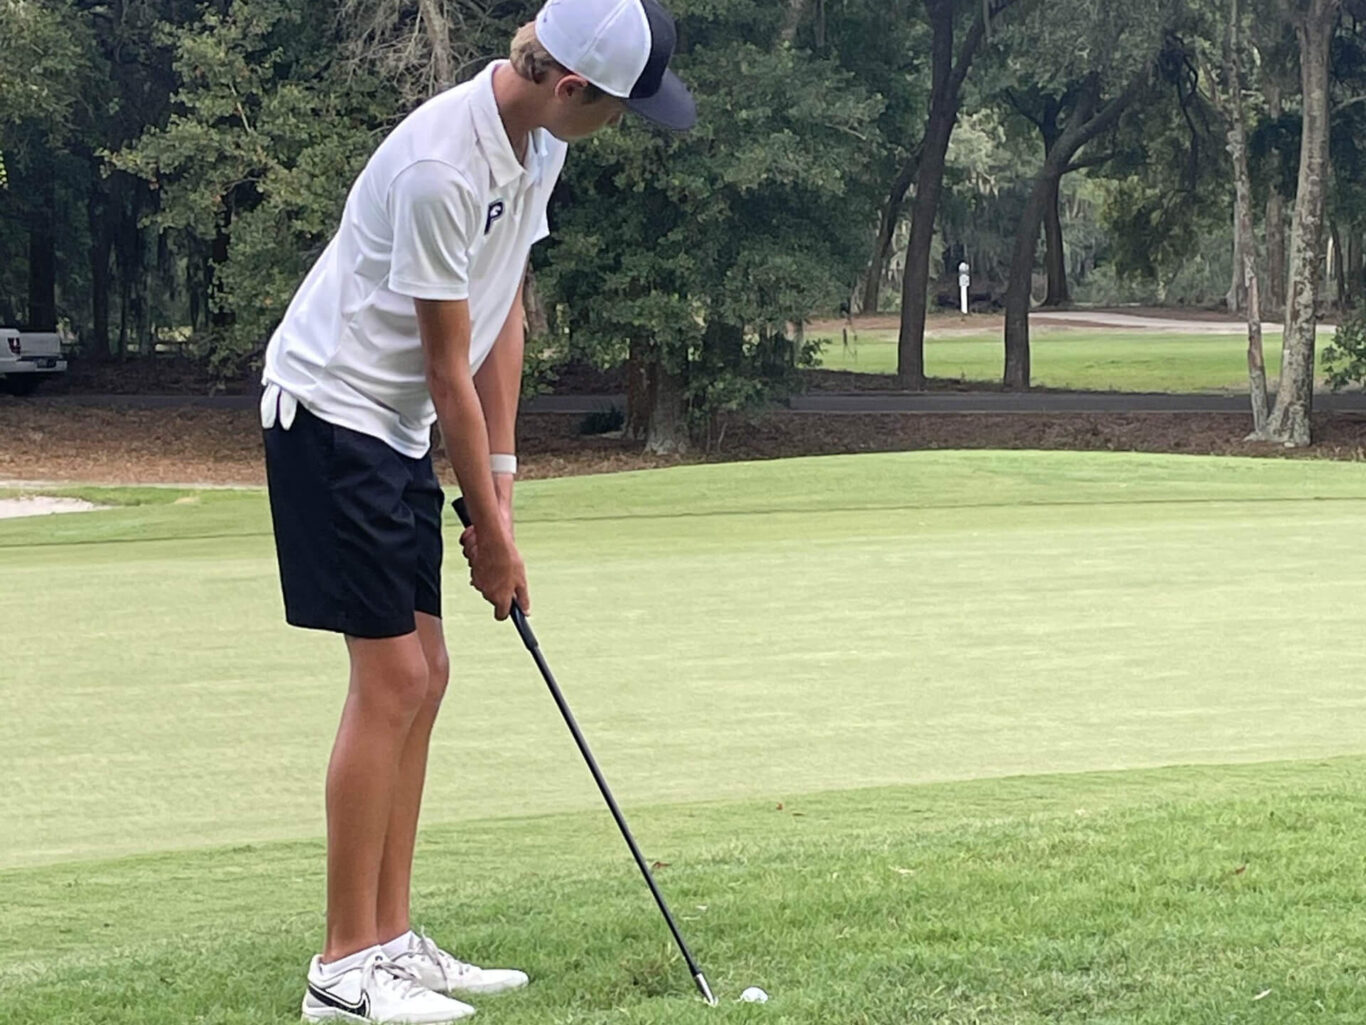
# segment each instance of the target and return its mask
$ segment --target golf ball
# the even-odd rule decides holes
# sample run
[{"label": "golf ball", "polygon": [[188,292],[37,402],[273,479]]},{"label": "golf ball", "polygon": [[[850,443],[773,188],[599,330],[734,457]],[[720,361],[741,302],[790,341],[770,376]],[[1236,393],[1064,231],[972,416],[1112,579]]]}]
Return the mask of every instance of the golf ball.
[{"label": "golf ball", "polygon": [[756,1003],[763,1003],[768,1001],[768,995],[763,989],[753,986],[745,989],[740,996],[741,1001]]}]

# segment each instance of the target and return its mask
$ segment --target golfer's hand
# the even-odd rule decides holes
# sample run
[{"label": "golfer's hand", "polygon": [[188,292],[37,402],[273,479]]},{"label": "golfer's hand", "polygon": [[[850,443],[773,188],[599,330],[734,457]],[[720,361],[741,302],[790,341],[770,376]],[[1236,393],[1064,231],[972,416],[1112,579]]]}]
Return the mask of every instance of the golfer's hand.
[{"label": "golfer's hand", "polygon": [[[464,528],[460,536],[460,544],[466,561],[473,567],[478,551],[478,536],[476,527],[472,525]],[[500,503],[500,509],[509,539],[515,539],[511,508]]]},{"label": "golfer's hand", "polygon": [[494,606],[496,619],[502,621],[510,615],[512,603],[514,599],[525,614],[531,612],[524,564],[510,536],[479,546],[472,538],[470,548],[471,584]]}]

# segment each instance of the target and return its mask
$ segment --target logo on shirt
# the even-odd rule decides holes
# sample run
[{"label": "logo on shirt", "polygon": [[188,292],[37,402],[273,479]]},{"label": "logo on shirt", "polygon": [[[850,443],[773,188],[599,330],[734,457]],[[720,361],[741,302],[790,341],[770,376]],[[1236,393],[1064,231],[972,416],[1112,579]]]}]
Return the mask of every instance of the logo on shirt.
[{"label": "logo on shirt", "polygon": [[505,209],[503,200],[497,200],[489,205],[487,213],[484,235],[487,235],[496,221],[503,216]]}]

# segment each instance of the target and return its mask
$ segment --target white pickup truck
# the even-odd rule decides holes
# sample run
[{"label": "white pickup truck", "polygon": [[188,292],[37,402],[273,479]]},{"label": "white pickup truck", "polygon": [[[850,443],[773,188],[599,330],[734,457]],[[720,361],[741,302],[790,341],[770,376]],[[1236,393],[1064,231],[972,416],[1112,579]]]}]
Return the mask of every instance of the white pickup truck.
[{"label": "white pickup truck", "polygon": [[62,352],[61,336],[54,332],[22,332],[15,328],[0,327],[0,392],[16,395],[26,395],[32,393],[42,381],[67,370],[67,361]]}]

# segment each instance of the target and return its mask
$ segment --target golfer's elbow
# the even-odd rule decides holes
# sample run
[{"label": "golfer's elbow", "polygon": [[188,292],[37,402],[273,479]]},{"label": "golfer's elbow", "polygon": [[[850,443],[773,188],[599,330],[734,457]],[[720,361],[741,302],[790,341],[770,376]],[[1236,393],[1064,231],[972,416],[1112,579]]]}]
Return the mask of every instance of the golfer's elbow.
[{"label": "golfer's elbow", "polygon": [[433,361],[429,359],[426,368],[426,381],[433,403],[438,410],[462,410],[477,399],[473,378],[468,366],[452,365],[454,361]]}]

